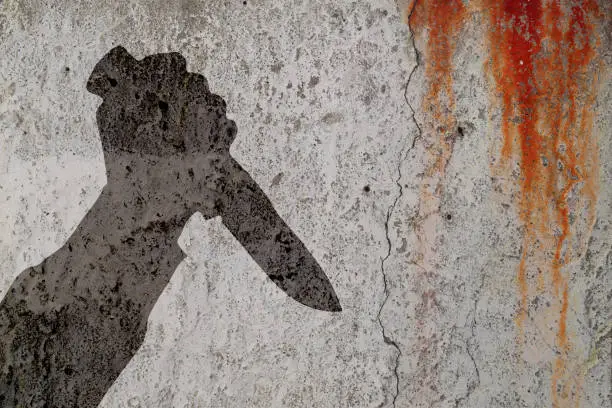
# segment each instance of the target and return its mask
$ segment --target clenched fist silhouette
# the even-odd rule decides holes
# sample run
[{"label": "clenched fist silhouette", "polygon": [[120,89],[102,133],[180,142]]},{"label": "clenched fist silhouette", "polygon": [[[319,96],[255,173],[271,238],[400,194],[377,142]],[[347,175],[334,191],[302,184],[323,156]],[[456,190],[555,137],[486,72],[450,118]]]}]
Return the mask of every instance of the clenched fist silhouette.
[{"label": "clenched fist silhouette", "polygon": [[104,98],[96,113],[107,173],[107,183],[100,196],[65,244],[40,264],[22,272],[9,289],[0,306],[0,407],[95,407],[143,342],[150,312],[184,255],[177,242],[184,225],[194,212],[199,212],[207,219],[217,216],[273,281],[290,296],[305,305],[325,311],[340,311],[341,307],[328,279],[301,241],[279,216],[261,189],[229,154],[229,148],[237,132],[234,122],[226,118],[226,107],[222,98],[211,93],[203,76],[187,72],[185,60],[178,53],[156,54],[137,61],[121,46],[110,51],[96,66],[87,84],[88,91]]}]

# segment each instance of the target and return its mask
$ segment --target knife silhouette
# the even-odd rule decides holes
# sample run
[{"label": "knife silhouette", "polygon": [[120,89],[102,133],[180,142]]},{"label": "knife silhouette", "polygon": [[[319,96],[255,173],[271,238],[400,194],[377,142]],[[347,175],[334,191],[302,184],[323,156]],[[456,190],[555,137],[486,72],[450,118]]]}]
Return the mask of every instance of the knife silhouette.
[{"label": "knife silhouette", "polygon": [[99,61],[88,80],[87,89],[104,99],[97,111],[97,120],[104,154],[107,182],[99,197],[64,245],[40,264],[22,272],[13,283],[0,304],[0,407],[95,407],[143,342],[150,312],[184,255],[177,242],[182,229],[194,212],[199,212],[207,219],[220,216],[223,223],[276,285],[298,302],[316,309],[335,312],[342,310],[330,281],[303,243],[278,214],[260,187],[230,155],[229,148],[236,135],[236,124],[226,117],[226,105],[222,98],[211,93],[203,76],[187,72],[185,59],[178,53],[156,54],[137,61],[123,47],[116,47]]}]

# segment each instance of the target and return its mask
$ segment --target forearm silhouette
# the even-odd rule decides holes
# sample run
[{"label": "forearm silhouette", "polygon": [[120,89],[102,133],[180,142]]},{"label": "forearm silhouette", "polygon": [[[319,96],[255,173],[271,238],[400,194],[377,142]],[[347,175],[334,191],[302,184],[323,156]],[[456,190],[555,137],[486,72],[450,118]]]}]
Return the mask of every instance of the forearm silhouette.
[{"label": "forearm silhouette", "polygon": [[95,407],[141,345],[145,335],[149,313],[184,256],[177,241],[185,223],[194,212],[199,212],[207,219],[217,216],[273,281],[291,297],[309,307],[327,311],[340,311],[341,307],[329,281],[306,247],[279,216],[266,196],[249,175],[228,153],[236,134],[235,123],[226,118],[226,105],[220,97],[211,93],[203,76],[187,72],[185,60],[178,53],[156,54],[137,61],[122,47],[110,51],[96,66],[87,84],[89,91],[104,98],[97,115],[107,174],[107,183],[100,196],[65,244],[40,264],[21,273],[7,292],[0,305],[0,407]]}]

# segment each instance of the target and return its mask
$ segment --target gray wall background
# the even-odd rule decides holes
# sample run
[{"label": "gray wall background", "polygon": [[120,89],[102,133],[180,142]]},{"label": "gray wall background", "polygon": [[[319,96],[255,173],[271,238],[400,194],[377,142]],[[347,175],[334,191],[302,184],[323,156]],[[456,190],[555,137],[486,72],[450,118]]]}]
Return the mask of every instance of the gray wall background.
[{"label": "gray wall background", "polygon": [[[479,57],[485,55],[476,20],[469,21],[454,57],[458,120],[468,131],[457,143],[445,176],[441,211],[453,219],[438,226],[442,240],[436,243],[438,266],[434,275],[424,273],[410,260],[416,241],[413,222],[419,201],[419,177],[426,167],[423,140],[415,123],[424,121],[419,103],[425,91],[423,69],[416,69],[405,96],[405,87],[417,59],[403,10],[393,1],[236,1],[45,2],[3,0],[0,9],[0,296],[22,270],[39,262],[61,246],[95,200],[106,180],[94,112],[101,100],[84,89],[95,63],[113,46],[122,45],[137,58],[158,52],[178,51],[186,57],[189,71],[205,74],[212,90],[228,102],[228,116],[237,122],[238,134],[231,153],[266,191],[278,211],[308,247],[332,281],[345,311],[336,315],[305,308],[278,290],[217,219],[205,223],[196,213],[182,233],[181,244],[187,255],[152,313],[145,343],[108,393],[101,407],[550,407],[550,366],[554,356],[554,329],[533,321],[526,326],[526,349],[516,350],[516,270],[520,255],[520,224],[515,212],[497,198],[488,163],[498,124],[488,122],[488,87]],[[570,328],[585,358],[595,355],[585,377],[582,401],[585,407],[606,406],[610,390],[610,327],[609,323],[611,194],[610,85],[604,70],[594,131],[600,138],[601,183],[596,222],[589,243],[590,255],[570,265],[572,291]]]}]

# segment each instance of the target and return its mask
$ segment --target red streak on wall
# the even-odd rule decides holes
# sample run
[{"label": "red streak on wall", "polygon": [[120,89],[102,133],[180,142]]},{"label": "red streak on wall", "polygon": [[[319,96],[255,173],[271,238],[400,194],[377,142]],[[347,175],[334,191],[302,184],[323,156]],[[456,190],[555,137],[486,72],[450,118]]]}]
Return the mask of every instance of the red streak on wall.
[{"label": "red streak on wall", "polygon": [[597,199],[598,163],[597,143],[592,132],[593,121],[592,110],[596,95],[596,72],[594,66],[597,42],[593,20],[600,15],[595,0],[567,2],[560,0],[485,0],[490,19],[489,43],[491,55],[490,71],[495,81],[502,107],[502,162],[509,166],[518,161],[520,171],[518,209],[524,231],[522,253],[517,276],[520,300],[517,323],[522,334],[529,307],[529,297],[534,291],[530,280],[536,277],[536,293],[543,293],[546,277],[550,282],[548,293],[558,301],[556,343],[558,355],[554,363],[551,384],[553,407],[577,406],[580,400],[579,392],[581,381],[569,367],[572,360],[572,348],[567,326],[569,299],[568,277],[562,268],[577,257],[585,243],[573,236],[591,229],[595,219],[595,204]]},{"label": "red streak on wall", "polygon": [[409,23],[419,43],[425,42],[422,52],[422,62],[426,79],[426,92],[423,97],[420,110],[423,114],[422,125],[423,141],[426,151],[426,168],[420,191],[419,221],[417,229],[419,244],[417,262],[428,271],[435,265],[436,247],[436,230],[440,217],[439,211],[443,177],[452,154],[455,139],[457,135],[457,123],[454,115],[455,103],[455,95],[453,91],[453,57],[466,13],[466,9],[463,0],[438,0],[436,1],[417,1],[409,19]]},{"label": "red streak on wall", "polygon": [[421,399],[438,398],[429,394],[438,394],[431,385],[437,383],[438,369],[431,362],[443,354],[443,344],[438,324],[440,307],[436,299],[436,286],[429,283],[431,277],[437,274],[438,259],[439,229],[441,223],[440,206],[445,172],[451,157],[457,132],[457,121],[455,117],[455,94],[453,90],[454,57],[456,45],[459,41],[466,13],[463,0],[419,0],[410,7],[408,22],[415,36],[414,40],[421,57],[418,75],[425,74],[425,88],[417,114],[421,130],[421,142],[424,149],[423,159],[425,168],[420,184],[418,213],[414,223],[417,244],[411,260],[418,266],[422,278],[421,301],[417,307],[417,324],[419,348],[416,386],[422,391]]}]

